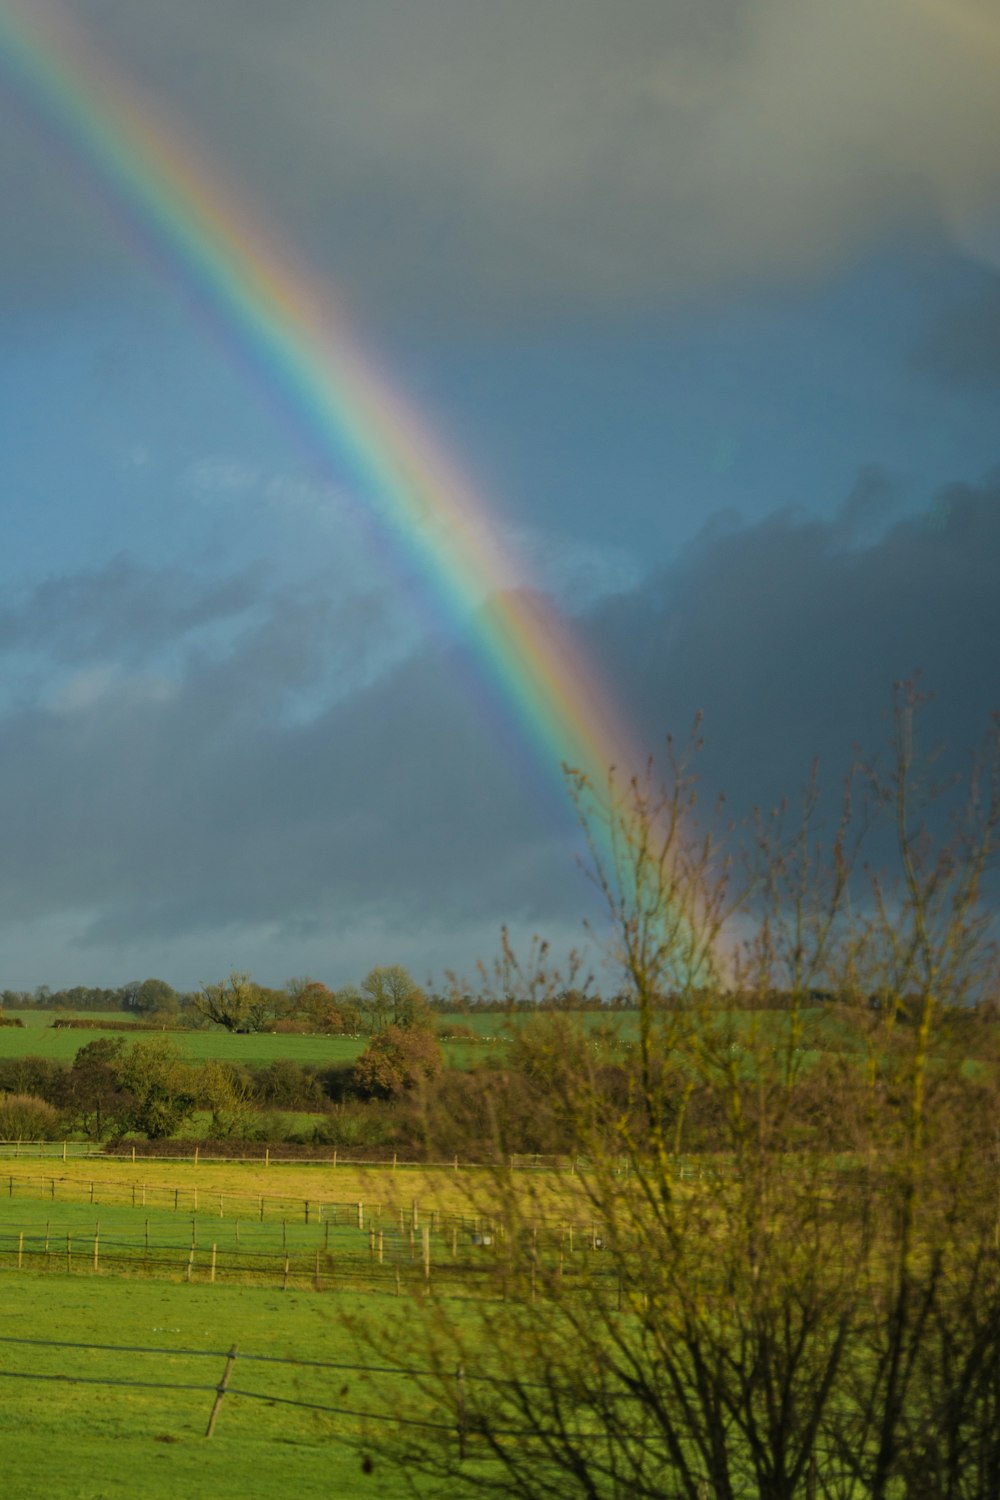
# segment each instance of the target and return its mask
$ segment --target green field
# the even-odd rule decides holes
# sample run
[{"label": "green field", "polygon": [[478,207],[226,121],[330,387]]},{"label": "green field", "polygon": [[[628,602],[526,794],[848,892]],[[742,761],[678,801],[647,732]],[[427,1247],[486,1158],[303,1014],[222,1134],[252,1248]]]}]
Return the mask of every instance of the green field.
[{"label": "green field", "polygon": [[[57,1495],[72,1500],[176,1499],[178,1495],[211,1495],[216,1500],[277,1497],[397,1496],[408,1492],[375,1456],[371,1473],[362,1471],[364,1433],[393,1429],[385,1398],[360,1371],[236,1359],[231,1387],[263,1394],[265,1400],[227,1394],[211,1441],[204,1434],[227,1352],[235,1342],[241,1354],[349,1365],[363,1362],[340,1319],[343,1307],[337,1295],[16,1271],[4,1273],[0,1333],[0,1427],[5,1495],[31,1500]],[[349,1307],[379,1319],[398,1317],[397,1304],[352,1293]],[[160,1354],[46,1345],[45,1340],[169,1351]],[[202,1389],[157,1389],[128,1383],[144,1381],[198,1386]],[[83,1384],[81,1380],[122,1382],[117,1384]]]}]

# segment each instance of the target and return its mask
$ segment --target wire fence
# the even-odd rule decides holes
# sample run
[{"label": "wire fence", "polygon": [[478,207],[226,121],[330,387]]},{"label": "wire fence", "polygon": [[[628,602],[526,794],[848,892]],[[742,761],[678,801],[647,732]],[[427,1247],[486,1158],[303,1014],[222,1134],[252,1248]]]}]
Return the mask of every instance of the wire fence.
[{"label": "wire fence", "polygon": [[[383,1245],[405,1242],[412,1252],[415,1241],[427,1231],[432,1242],[447,1246],[454,1260],[461,1247],[487,1249],[506,1240],[508,1232],[502,1222],[483,1213],[447,1210],[422,1205],[416,1197],[392,1207],[380,1202],[350,1201],[286,1194],[209,1189],[190,1183],[154,1183],[133,1175],[127,1179],[18,1173],[0,1174],[0,1201],[27,1198],[57,1203],[82,1203],[241,1221],[318,1227],[351,1225],[366,1233],[373,1251],[381,1235]],[[582,1248],[601,1249],[601,1227],[594,1221],[533,1212],[524,1218],[517,1233],[530,1235],[534,1248],[572,1253]]]},{"label": "wire fence", "polygon": [[[406,1366],[380,1366],[241,1352],[235,1342],[227,1351],[142,1345],[128,1345],[6,1336],[0,1336],[0,1350],[4,1355],[21,1349],[36,1357],[44,1350],[76,1351],[80,1355],[104,1355],[111,1364],[119,1356],[133,1368],[136,1356],[179,1362],[212,1360],[225,1362],[217,1380],[142,1378],[135,1375],[68,1373],[62,1366],[58,1372],[0,1366],[0,1379],[95,1387],[211,1394],[212,1400],[204,1435],[211,1439],[226,1396],[352,1418],[359,1421],[421,1427],[460,1435],[455,1425],[430,1416],[405,1415],[398,1409],[369,1409],[284,1394],[273,1387],[265,1391],[250,1390],[231,1383],[237,1360],[262,1366],[281,1366],[321,1377],[325,1374],[395,1377],[408,1382],[416,1378],[433,1378],[435,1372]],[[503,1378],[481,1375],[471,1378],[499,1382]]]},{"label": "wire fence", "polygon": [[[194,1164],[215,1164],[351,1168],[390,1168],[395,1171],[448,1172],[495,1172],[500,1165],[514,1172],[541,1172],[576,1175],[587,1170],[591,1160],[584,1156],[535,1153],[514,1153],[486,1161],[476,1161],[456,1156],[436,1161],[406,1159],[392,1151],[379,1150],[363,1156],[333,1147],[304,1147],[297,1151],[281,1144],[240,1142],[241,1151],[223,1153],[193,1142],[188,1149],[180,1149],[182,1143],[163,1143],[142,1141],[122,1143],[112,1150],[100,1142],[75,1140],[48,1141],[0,1140],[0,1159],[126,1159],[134,1163],[146,1160]],[[628,1158],[622,1157],[617,1167],[624,1176],[629,1172]]]}]

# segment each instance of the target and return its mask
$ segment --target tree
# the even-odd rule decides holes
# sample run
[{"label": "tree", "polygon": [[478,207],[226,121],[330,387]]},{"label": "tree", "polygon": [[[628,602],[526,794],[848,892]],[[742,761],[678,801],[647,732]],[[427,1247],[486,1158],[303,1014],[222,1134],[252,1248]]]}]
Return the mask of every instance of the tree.
[{"label": "tree", "polygon": [[158,1036],[151,1042],[135,1042],[121,1054],[117,1067],[119,1084],[130,1100],[118,1116],[117,1127],[122,1133],[127,1130],[140,1131],[152,1139],[170,1136],[194,1111],[197,1101],[197,1080],[193,1069],[169,1038]]},{"label": "tree", "polygon": [[[552,1222],[553,1190],[498,1163],[469,1205],[499,1226],[481,1263],[497,1294],[453,1304],[429,1290],[413,1306],[415,1398],[400,1414],[425,1419],[431,1404],[438,1427],[396,1433],[383,1458],[483,1495],[792,1500],[796,1497],[982,1497],[1000,1492],[1000,1235],[997,1205],[997,1028],[966,1019],[962,998],[995,992],[996,970],[981,893],[1000,822],[997,741],[984,776],[974,779],[956,835],[942,838],[913,753],[914,695],[900,689],[894,769],[861,773],[824,841],[821,804],[811,788],[790,836],[780,818],[757,826],[747,876],[737,885],[724,849],[694,822],[692,779],[677,765],[664,792],[640,780],[599,800],[582,777],[575,784],[625,980],[639,1013],[624,1093],[610,1095],[603,1060],[559,1027],[535,1038],[532,1066],[574,1146],[576,1245]],[[873,877],[859,861],[859,799],[894,820],[899,883]],[[352,1324],[374,1351],[389,1354],[384,1330],[360,1318]],[[837,996],[836,1015],[812,1006],[815,991]],[[727,949],[727,924],[737,910],[741,925]],[[522,987],[537,991],[541,976],[531,969]],[[782,1010],[761,1003],[782,990]]]},{"label": "tree", "polygon": [[224,980],[214,984],[206,984],[192,999],[193,1007],[204,1017],[230,1031],[259,1031],[265,1029],[271,1019],[272,1007],[268,993],[255,983],[249,974],[234,971]]},{"label": "tree", "polygon": [[167,982],[157,978],[148,978],[136,988],[131,1003],[132,1008],[143,1014],[174,1015],[178,1011],[179,1005],[177,993]]},{"label": "tree", "polygon": [[362,1012],[369,1034],[374,1034],[388,1026],[409,1028],[430,1025],[430,1013],[424,993],[404,967],[398,965],[374,967],[361,983]]},{"label": "tree", "polygon": [[60,1079],[59,1102],[70,1123],[92,1139],[101,1140],[114,1129],[128,1129],[127,1121],[134,1113],[135,1099],[124,1089],[119,1072],[124,1051],[124,1039],[103,1037],[86,1044],[77,1051],[73,1063]]},{"label": "tree", "polygon": [[198,1079],[199,1098],[202,1105],[211,1110],[210,1134],[215,1138],[255,1138],[261,1133],[263,1126],[252,1083],[243,1070],[232,1064],[210,1058],[202,1067]]}]

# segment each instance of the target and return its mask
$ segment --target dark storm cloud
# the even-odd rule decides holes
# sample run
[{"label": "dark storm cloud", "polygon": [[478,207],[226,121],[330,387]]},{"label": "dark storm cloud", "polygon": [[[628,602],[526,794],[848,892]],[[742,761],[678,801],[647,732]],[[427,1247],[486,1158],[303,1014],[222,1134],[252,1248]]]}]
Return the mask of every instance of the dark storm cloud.
[{"label": "dark storm cloud", "polygon": [[[339,278],[368,318],[448,311],[454,319],[537,315],[570,307],[618,309],[675,301],[716,286],[821,269],[873,236],[920,220],[945,221],[958,232],[998,185],[994,143],[1000,126],[996,29],[981,6],[861,0],[766,0],[751,9],[733,0],[547,0],[472,7],[464,0],[288,0],[277,6],[234,0],[71,0],[97,41],[149,89],[288,232],[315,264]],[[115,239],[103,205],[65,150],[41,140],[28,112],[1,97],[0,174],[5,185],[5,264],[28,280],[47,273],[71,276]]]},{"label": "dark storm cloud", "polygon": [[926,717],[927,740],[948,742],[954,763],[983,737],[992,710],[1000,707],[1000,481],[946,488],[926,512],[900,520],[866,543],[866,489],[878,505],[882,484],[868,475],[833,522],[779,514],[756,526],[716,529],[690,553],[681,568],[650,583],[642,593],[608,606],[590,622],[593,639],[641,715],[648,745],[658,748],[668,730],[682,737],[697,711],[704,711],[707,749],[702,767],[712,791],[725,791],[734,810],[773,806],[802,787],[817,756],[826,782],[835,783],[853,760],[855,744],[872,754],[887,743],[892,683],[918,672],[934,699]]},{"label": "dark storm cloud", "polygon": [[[301,607],[285,595],[258,593],[251,622],[207,650],[187,649],[169,672],[157,666],[168,638],[181,645],[207,616],[243,620],[246,602],[240,580],[202,592],[175,574],[159,576],[122,562],[111,571],[129,584],[101,591],[91,578],[65,581],[45,594],[51,631],[34,633],[34,650],[49,642],[53,663],[68,657],[79,670],[59,691],[7,713],[0,743],[5,835],[0,855],[0,892],[8,922],[81,913],[86,943],[123,943],[177,937],[266,923],[279,931],[321,926],[335,932],[378,917],[391,930],[425,921],[462,923],[559,912],[565,904],[550,888],[574,889],[572,861],[564,846],[568,824],[500,715],[484,711],[463,658],[426,651],[350,699],[303,714],[299,695],[322,687],[327,655],[349,624],[348,617]],[[129,633],[136,596],[149,601],[145,656]],[[22,610],[22,619],[34,619],[40,607],[37,595]],[[79,647],[64,651],[75,617]]]},{"label": "dark storm cloud", "polygon": [[[21,621],[48,620],[31,638],[64,676],[6,710],[0,744],[4,838],[0,846],[0,902],[9,924],[73,922],[78,940],[108,953],[124,946],[179,943],[225,948],[225,934],[267,929],[283,953],[320,931],[345,942],[362,926],[398,936],[435,929],[439,953],[504,920],[566,930],[591,899],[573,860],[572,820],[544,785],[503,712],[484,706],[479,671],[458,654],[426,646],[363,690],[332,703],[324,691],[327,652],[357,649],[371,623],[352,632],[351,614],[261,587],[249,609],[245,579],[202,586],[174,571],[160,575],[120,561],[103,578],[68,579],[22,604]],[[869,749],[885,742],[892,681],[920,669],[936,698],[927,728],[959,749],[976,742],[1000,693],[1000,482],[946,489],[930,509],[875,532],[890,490],[875,472],[864,475],[834,522],[779,514],[755,526],[717,525],[672,573],[610,603],[581,622],[651,747],[704,711],[708,745],[702,771],[711,790],[725,789],[736,812],[796,794],[816,754],[835,783],[859,741]],[[204,620],[229,623],[208,648],[194,649]],[[137,598],[147,599],[154,624],[135,635]]]},{"label": "dark storm cloud", "polygon": [[126,556],[120,556],[89,572],[47,578],[32,589],[19,606],[0,608],[0,650],[42,651],[54,662],[69,664],[111,657],[127,660],[143,659],[158,647],[213,625],[238,619],[253,607],[260,594],[261,568],[248,569],[235,576],[209,582],[196,580],[179,568],[152,570],[140,566]]},{"label": "dark storm cloud", "polygon": [[913,361],[915,367],[950,385],[965,388],[985,388],[1000,385],[1000,277],[995,277],[978,295],[937,320],[926,338],[914,352]]}]

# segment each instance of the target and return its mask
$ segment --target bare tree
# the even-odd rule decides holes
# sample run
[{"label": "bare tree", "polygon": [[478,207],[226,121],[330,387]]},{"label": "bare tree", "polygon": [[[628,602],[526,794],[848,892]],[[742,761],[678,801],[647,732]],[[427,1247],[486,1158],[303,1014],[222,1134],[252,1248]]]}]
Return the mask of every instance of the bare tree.
[{"label": "bare tree", "polygon": [[[609,1090],[607,1066],[595,1048],[558,1042],[547,1060],[546,1093],[575,1146],[577,1173],[559,1211],[552,1183],[519,1177],[501,1160],[483,1197],[497,1229],[482,1257],[490,1292],[457,1305],[428,1293],[414,1310],[412,1361],[424,1369],[408,1415],[439,1422],[392,1444],[411,1472],[466,1483],[475,1493],[543,1497],[716,1497],[983,1496],[999,1493],[1000,1241],[996,1109],[996,1024],[977,1025],[968,1002],[986,994],[995,976],[981,889],[1000,821],[994,740],[987,769],[974,772],[955,828],[940,834],[912,744],[918,697],[899,688],[894,759],[888,776],[860,769],[824,839],[821,803],[811,788],[790,838],[778,818],[758,826],[749,873],[737,883],[725,849],[697,824],[693,780],[679,763],[662,792],[648,779],[601,795],[575,777],[597,879],[614,925],[616,953],[638,1009],[635,1041]],[[899,886],[865,870],[858,853],[869,819],[888,809],[895,825]],[[360,1323],[360,1334],[389,1357],[384,1329]]]}]

